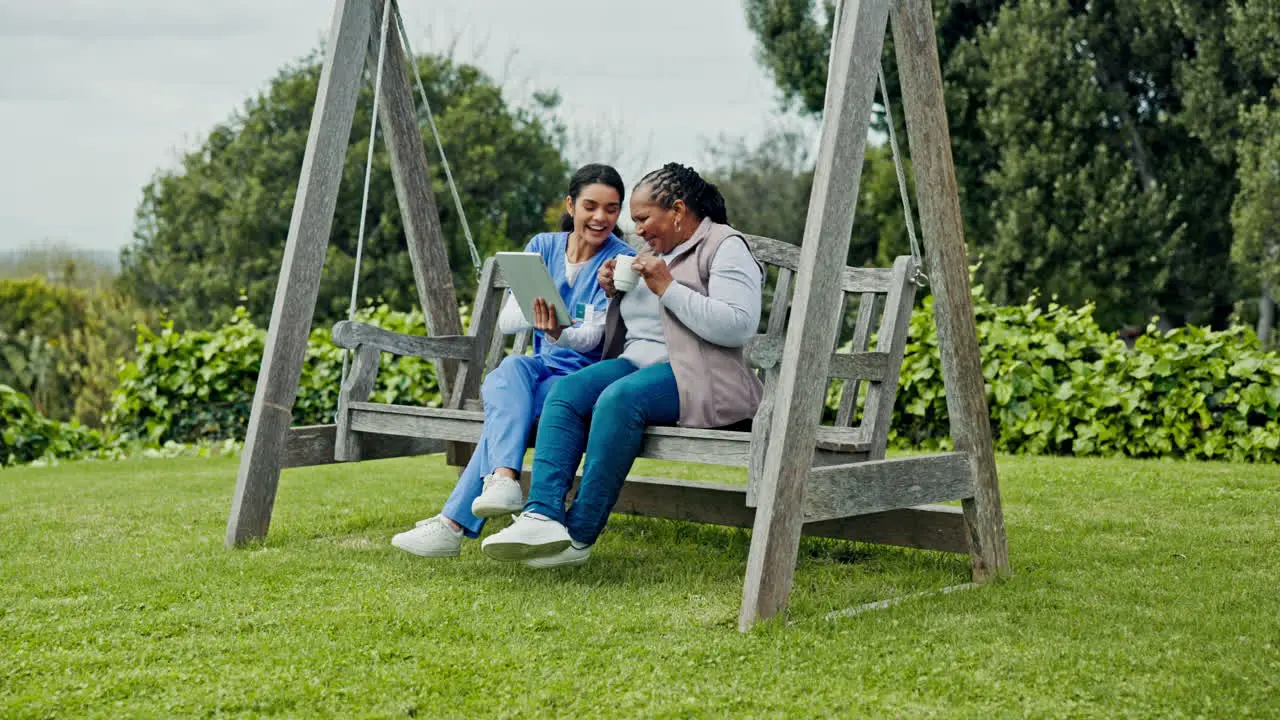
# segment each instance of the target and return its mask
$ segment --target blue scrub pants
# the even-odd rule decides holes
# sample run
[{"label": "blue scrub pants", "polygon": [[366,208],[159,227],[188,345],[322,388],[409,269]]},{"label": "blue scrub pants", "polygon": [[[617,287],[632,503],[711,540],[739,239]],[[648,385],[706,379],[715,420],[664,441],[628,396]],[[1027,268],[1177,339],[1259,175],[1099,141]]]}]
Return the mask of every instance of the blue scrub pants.
[{"label": "blue scrub pants", "polygon": [[471,511],[472,502],[483,492],[483,479],[499,467],[512,468],[520,472],[530,432],[552,387],[564,376],[561,372],[547,367],[538,356],[508,356],[501,364],[486,376],[481,389],[485,418],[481,437],[476,449],[442,510],[443,515],[461,525],[467,537],[477,538],[484,524],[484,519],[476,517]]}]

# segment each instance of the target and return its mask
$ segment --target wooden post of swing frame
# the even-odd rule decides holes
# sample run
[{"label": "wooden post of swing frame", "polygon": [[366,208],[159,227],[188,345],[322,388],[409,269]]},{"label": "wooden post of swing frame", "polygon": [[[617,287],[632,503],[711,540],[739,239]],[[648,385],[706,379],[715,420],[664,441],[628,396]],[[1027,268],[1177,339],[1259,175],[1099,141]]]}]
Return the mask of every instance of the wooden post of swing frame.
[{"label": "wooden post of swing frame", "polygon": [[[388,151],[391,173],[401,214],[418,296],[424,312],[429,336],[459,335],[463,332],[446,244],[441,226],[417,113],[418,108],[409,76],[418,69],[408,64],[417,60],[406,57],[396,20],[393,16],[389,21],[379,111],[379,123]],[[449,398],[457,371],[457,361],[436,362],[438,382],[442,398]],[[385,0],[365,0],[372,5],[372,28],[380,28]],[[377,63],[379,32],[373,31],[370,37],[368,60],[370,68]]]},{"label": "wooden post of swing frame", "polygon": [[805,487],[811,470],[821,407],[825,397],[828,365],[839,327],[840,279],[850,241],[879,64],[888,18],[889,0],[847,0],[841,4],[827,85],[822,134],[796,278],[791,317],[774,402],[774,411],[752,535],[739,622],[740,629],[747,630],[758,620],[772,617],[784,608],[792,584],[802,527]]},{"label": "wooden post of swing frame", "polygon": [[892,18],[895,52],[921,219],[922,237],[934,302],[934,311],[951,434],[955,450],[970,454],[975,496],[962,502],[970,543],[974,580],[979,582],[1008,574],[1010,569],[991,427],[968,274],[968,259],[945,106],[931,0],[898,0]]},{"label": "wooden post of swing frame", "polygon": [[[783,610],[791,587],[798,550],[807,468],[793,458],[810,458],[823,386],[817,366],[826,367],[825,356],[805,349],[830,347],[837,320],[824,317],[833,301],[829,268],[837,264],[836,248],[847,248],[862,161],[862,145],[857,141],[867,133],[871,99],[886,22],[884,0],[846,0],[838,23],[829,72],[823,133],[797,279],[795,313],[784,356],[746,578],[739,624],[741,631]],[[963,501],[975,582],[1009,573],[1007,546],[980,355],[968,279],[968,264],[948,129],[930,0],[898,0],[893,15],[894,37],[908,134],[920,207],[925,255],[929,263],[944,380],[954,446],[971,457],[975,497]]]},{"label": "wooden post of swing frame", "polygon": [[[459,335],[463,332],[446,244],[440,222],[417,113],[418,109],[409,74],[418,70],[408,63],[417,61],[401,52],[402,41],[395,17],[389,23],[380,102],[380,123],[388,149],[392,176],[401,213],[418,295],[423,308],[429,336]],[[446,402],[452,396],[459,369],[456,359],[434,362],[440,396]],[[475,446],[471,444],[450,442],[444,446],[450,463],[461,467],[466,465]],[[373,27],[379,28],[385,0],[372,0]],[[376,32],[371,37],[368,59],[371,66],[378,61],[378,36]]]},{"label": "wooden post of swing frame", "polygon": [[370,0],[339,0],[335,9],[305,152],[279,279],[226,532],[226,545],[230,547],[265,537],[270,520],[316,301],[364,66],[372,24]]},{"label": "wooden post of swing frame", "polygon": [[[376,59],[384,0],[338,0],[335,8],[265,346],[226,532],[227,547],[266,537],[283,462],[308,337],[312,321],[347,148],[367,54]],[[407,236],[419,298],[432,334],[461,334],[461,325],[420,132],[398,31],[393,21],[389,26],[380,107],[380,125],[388,145],[393,178]],[[442,388],[452,384],[455,362],[438,374]]]}]

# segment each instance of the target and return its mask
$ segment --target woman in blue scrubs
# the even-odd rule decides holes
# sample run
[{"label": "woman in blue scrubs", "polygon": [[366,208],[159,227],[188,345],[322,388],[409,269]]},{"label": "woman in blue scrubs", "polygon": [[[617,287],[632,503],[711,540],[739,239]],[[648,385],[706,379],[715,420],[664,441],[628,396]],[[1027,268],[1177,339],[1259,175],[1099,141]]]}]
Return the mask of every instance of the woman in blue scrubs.
[{"label": "woman in blue scrubs", "polygon": [[457,557],[464,537],[477,538],[486,518],[522,511],[524,501],[518,478],[530,431],[541,412],[544,401],[556,380],[596,362],[601,358],[607,297],[596,276],[602,264],[618,255],[634,255],[633,249],[613,234],[625,194],[625,185],[614,167],[592,163],[577,170],[570,180],[560,232],[537,234],[524,250],[541,254],[567,307],[573,311],[574,325],[559,327],[548,305],[538,300],[534,318],[525,318],[514,298],[509,294],[499,317],[498,330],[508,335],[534,327],[533,355],[509,356],[486,377],[481,389],[486,421],[477,448],[440,513],[393,537],[393,546],[422,557]]}]

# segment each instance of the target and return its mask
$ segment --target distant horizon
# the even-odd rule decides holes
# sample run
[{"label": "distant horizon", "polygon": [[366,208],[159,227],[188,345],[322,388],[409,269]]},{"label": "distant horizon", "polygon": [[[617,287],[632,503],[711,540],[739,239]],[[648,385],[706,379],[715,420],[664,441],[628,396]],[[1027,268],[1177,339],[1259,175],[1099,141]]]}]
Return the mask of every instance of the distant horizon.
[{"label": "distant horizon", "polygon": [[114,271],[120,270],[120,255],[125,246],[116,249],[96,247],[79,247],[60,241],[45,245],[38,241],[28,245],[12,248],[0,248],[0,266],[8,265],[34,255],[46,253],[53,257],[70,256],[84,260],[88,260],[101,267],[109,267]]}]

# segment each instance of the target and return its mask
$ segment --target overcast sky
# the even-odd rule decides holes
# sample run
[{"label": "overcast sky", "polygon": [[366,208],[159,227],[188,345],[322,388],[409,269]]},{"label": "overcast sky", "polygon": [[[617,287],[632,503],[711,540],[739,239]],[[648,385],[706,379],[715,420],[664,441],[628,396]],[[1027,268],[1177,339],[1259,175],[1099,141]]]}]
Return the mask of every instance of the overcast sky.
[{"label": "overcast sky", "polygon": [[[173,166],[180,152],[199,144],[206,132],[267,83],[276,70],[322,43],[332,17],[332,0],[0,0],[0,252],[49,239],[87,248],[114,249],[128,242],[141,188],[158,168]],[[457,59],[478,63],[505,84],[516,102],[535,89],[558,88],[563,98],[562,115],[572,128],[621,128],[628,139],[618,163],[629,185],[643,169],[666,161],[699,162],[707,141],[720,135],[756,137],[777,120],[776,90],[756,64],[739,0],[647,0],[643,2],[564,0],[402,0],[401,6],[415,51],[441,50],[454,41]],[[676,113],[668,109],[673,100],[689,109]]]}]

